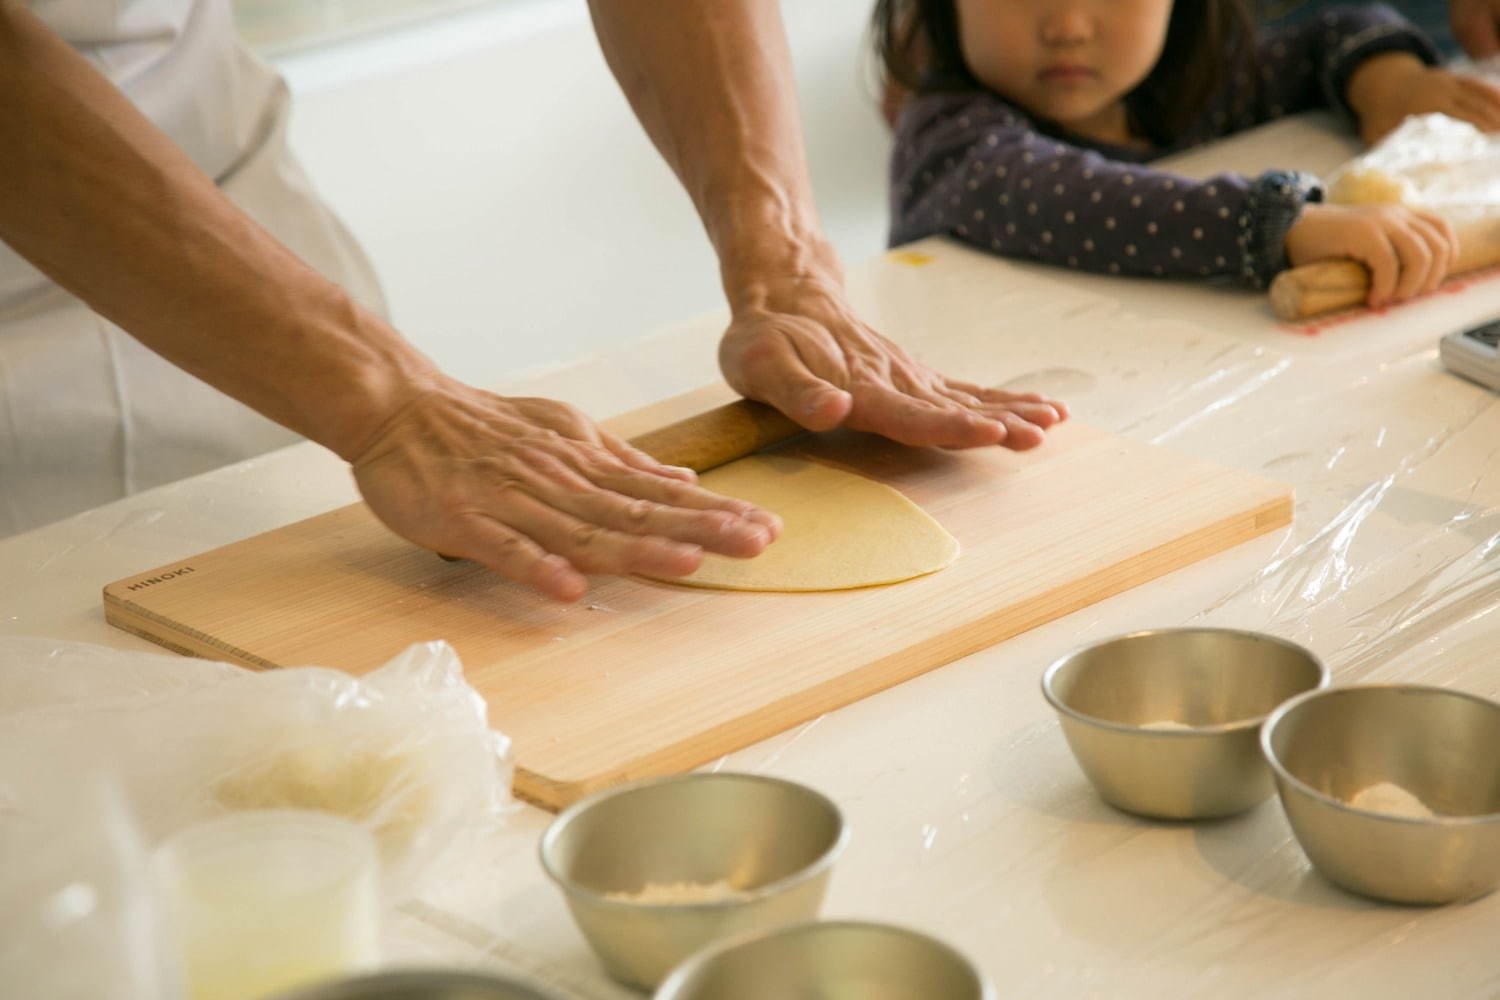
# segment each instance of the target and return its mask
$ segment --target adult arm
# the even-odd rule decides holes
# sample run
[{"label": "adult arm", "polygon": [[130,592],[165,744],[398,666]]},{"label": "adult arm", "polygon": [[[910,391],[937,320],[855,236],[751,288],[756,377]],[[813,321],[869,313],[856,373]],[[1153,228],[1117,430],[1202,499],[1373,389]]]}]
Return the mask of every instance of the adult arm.
[{"label": "adult arm", "polygon": [[507,399],[471,388],[444,375],[396,331],[309,267],[230,203],[181,150],[97,71],[15,0],[0,0],[0,239],[68,290],[171,362],[349,461],[364,497],[386,525],[419,545],[473,560],[562,600],[582,596],[585,572],[691,573],[706,550],[752,556],[775,536],[775,517],[696,488],[685,470],[671,470],[601,432],[573,409],[547,400]]},{"label": "adult arm", "polygon": [[840,262],[821,231],[808,176],[790,58],[777,0],[706,3],[696,0],[656,0],[645,15],[638,0],[589,0],[595,27],[607,60],[645,130],[690,195],[716,251],[733,320],[720,345],[720,365],[729,383],[743,395],[769,403],[812,430],[844,424],[911,444],[962,447],[998,444],[1020,449],[1040,444],[1046,428],[1067,414],[1063,405],[1032,394],[1010,394],[950,379],[918,363],[859,319],[848,302]]}]

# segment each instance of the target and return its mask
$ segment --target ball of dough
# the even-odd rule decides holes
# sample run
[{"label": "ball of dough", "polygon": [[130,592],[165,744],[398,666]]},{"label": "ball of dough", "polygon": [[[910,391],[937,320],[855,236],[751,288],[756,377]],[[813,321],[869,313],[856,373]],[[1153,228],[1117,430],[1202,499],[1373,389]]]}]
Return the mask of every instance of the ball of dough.
[{"label": "ball of dough", "polygon": [[1335,178],[1328,191],[1328,201],[1342,204],[1398,204],[1415,205],[1419,200],[1417,189],[1408,177],[1367,167],[1349,169]]}]

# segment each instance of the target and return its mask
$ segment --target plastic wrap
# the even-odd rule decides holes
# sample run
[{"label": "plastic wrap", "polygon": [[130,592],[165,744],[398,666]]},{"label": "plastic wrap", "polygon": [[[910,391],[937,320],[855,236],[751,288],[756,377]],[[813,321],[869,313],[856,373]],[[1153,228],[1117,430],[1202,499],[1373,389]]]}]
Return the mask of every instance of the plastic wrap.
[{"label": "plastic wrap", "polygon": [[1204,287],[1062,276],[928,244],[934,262],[908,276],[894,263],[877,272],[878,324],[941,346],[945,326],[961,331],[951,359],[934,346],[929,356],[952,370],[1007,371],[1006,388],[1044,391],[1068,400],[1075,420],[1287,483],[1295,489],[1294,523],[721,759],[717,768],[768,772],[805,781],[839,801],[856,836],[829,893],[831,912],[897,920],[940,936],[977,960],[1004,996],[1397,997],[1423,995],[1440,972],[1445,996],[1485,999],[1500,995],[1500,968],[1482,945],[1494,935],[1500,895],[1463,907],[1424,911],[1377,905],[1338,889],[1315,873],[1274,800],[1225,821],[1176,824],[1137,819],[1103,803],[1080,769],[1037,685],[1049,662],[1083,645],[1132,630],[1193,625],[1252,629],[1301,643],[1327,663],[1335,684],[1394,681],[1437,684],[1500,699],[1500,395],[1446,372],[1437,356],[1440,336],[1500,311],[1500,279],[1487,278],[1383,312],[1356,311],[1320,332],[1280,327],[1259,298]]},{"label": "plastic wrap", "polygon": [[1500,136],[1486,134],[1467,122],[1436,113],[1411,117],[1366,152],[1345,163],[1327,177],[1329,200],[1344,203],[1397,203],[1436,210],[1456,220],[1500,212]]}]

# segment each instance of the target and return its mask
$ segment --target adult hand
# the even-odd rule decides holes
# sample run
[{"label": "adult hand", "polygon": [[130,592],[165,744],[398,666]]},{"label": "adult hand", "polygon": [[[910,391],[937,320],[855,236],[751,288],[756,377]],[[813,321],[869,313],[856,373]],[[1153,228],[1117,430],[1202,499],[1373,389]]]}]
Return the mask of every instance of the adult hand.
[{"label": "adult hand", "polygon": [[22,5],[0,0],[0,162],[0,238],[93,308],[169,361],[350,462],[358,485],[377,516],[400,536],[441,553],[470,559],[561,600],[577,599],[585,590],[584,572],[684,575],[697,567],[704,551],[747,557],[759,553],[781,530],[775,516],[698,488],[690,471],[669,469],[597,429],[577,411],[556,402],[499,398],[448,378],[398,332],[292,253],[224,196],[211,179],[89,62]]},{"label": "adult hand", "polygon": [[1285,248],[1291,265],[1297,266],[1327,259],[1352,259],[1363,263],[1371,273],[1371,284],[1367,304],[1373,309],[1435,290],[1448,274],[1458,253],[1458,243],[1450,224],[1440,216],[1395,205],[1334,205],[1312,204],[1306,207],[1285,238]]},{"label": "adult hand", "polygon": [[780,520],[746,502],[717,496],[697,486],[692,471],[666,466],[599,429],[574,408],[552,400],[500,397],[445,378],[401,408],[351,462],[355,479],[368,505],[389,528],[416,544],[450,556],[470,559],[559,601],[575,601],[586,592],[585,573],[645,573],[677,577],[696,570],[704,551],[745,558],[758,554],[780,534]]},{"label": "adult hand", "polygon": [[1500,0],[1449,0],[1450,21],[1455,38],[1467,54],[1476,61],[1500,52]]},{"label": "adult hand", "polygon": [[1367,145],[1374,144],[1412,115],[1438,113],[1471,123],[1485,132],[1500,132],[1500,87],[1486,79],[1426,65],[1409,53],[1388,53],[1369,59],[1351,75],[1347,92],[1351,108],[1358,114],[1361,137]]},{"label": "adult hand", "polygon": [[860,320],[845,301],[841,288],[829,280],[805,277],[763,285],[753,301],[738,308],[720,346],[720,366],[729,384],[743,395],[770,404],[810,430],[825,430],[839,425],[879,434],[909,445],[961,448],[1000,444],[1018,451],[1041,444],[1045,430],[1068,416],[1063,403],[1032,393],[1011,393],[950,379],[918,362]]},{"label": "adult hand", "polygon": [[951,380],[918,363],[860,321],[847,305],[839,266],[817,218],[796,99],[796,84],[779,4],[771,0],[707,3],[696,0],[655,0],[648,18],[629,0],[589,0],[605,57],[645,128],[693,200],[716,251],[733,321],[720,343],[720,366],[728,382],[744,396],[768,403],[811,430],[844,425],[915,445],[967,447],[999,443],[1018,450],[1039,444],[1046,428],[1067,416],[1062,405],[1031,394],[1011,394]]}]

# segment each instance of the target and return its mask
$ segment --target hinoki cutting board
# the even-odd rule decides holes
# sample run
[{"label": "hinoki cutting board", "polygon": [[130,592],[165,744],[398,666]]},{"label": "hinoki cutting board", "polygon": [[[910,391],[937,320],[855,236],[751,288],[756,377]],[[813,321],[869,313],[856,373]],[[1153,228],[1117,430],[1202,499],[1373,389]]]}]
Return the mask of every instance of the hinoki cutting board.
[{"label": "hinoki cutting board", "polygon": [[963,553],[955,565],[932,575],[892,586],[828,593],[770,594],[701,590],[631,579],[597,579],[583,603],[553,605],[469,563],[446,562],[391,535],[362,504],[346,507],[111,584],[103,592],[108,621],[177,651],[257,667],[322,665],[362,674],[416,641],[444,639],[457,649],[470,682],[488,699],[491,724],[514,739],[517,795],[554,810],[600,787],[636,777],[685,770],[1290,522],[1290,487],[1070,422],[1053,429],[1044,447],[1020,454],[997,448],[959,452],[909,449],[869,436],[845,433],[801,438],[786,447],[876,478],[908,494],[959,539]]}]

